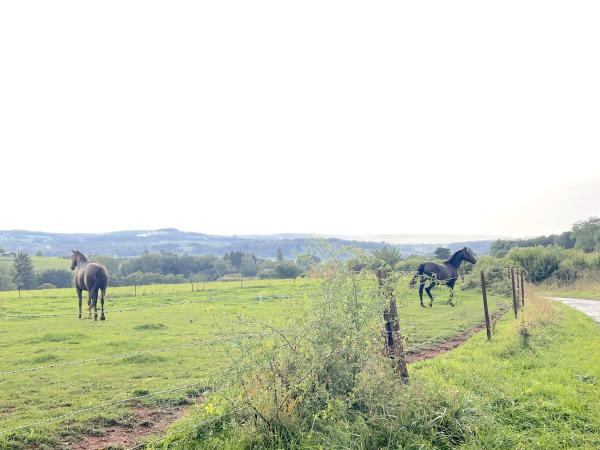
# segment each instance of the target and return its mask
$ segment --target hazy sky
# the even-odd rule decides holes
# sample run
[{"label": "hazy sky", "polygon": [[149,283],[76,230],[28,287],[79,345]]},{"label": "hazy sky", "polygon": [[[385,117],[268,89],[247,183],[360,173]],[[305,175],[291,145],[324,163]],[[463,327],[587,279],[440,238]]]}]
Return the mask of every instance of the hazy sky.
[{"label": "hazy sky", "polygon": [[0,7],[0,208],[0,229],[20,228],[53,231],[105,231],[136,228],[178,227],[185,230],[228,234],[294,232],[341,234],[376,233],[427,233],[529,235],[562,231],[579,219],[600,214],[600,3],[593,1],[418,2],[282,1],[153,2],[147,1],[1,2]]}]

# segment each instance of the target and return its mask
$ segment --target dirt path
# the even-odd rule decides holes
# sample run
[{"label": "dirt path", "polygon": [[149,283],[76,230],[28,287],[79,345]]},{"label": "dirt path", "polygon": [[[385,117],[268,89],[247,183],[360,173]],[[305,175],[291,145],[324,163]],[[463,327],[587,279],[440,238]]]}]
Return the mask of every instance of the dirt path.
[{"label": "dirt path", "polygon": [[[449,351],[461,345],[467,341],[472,334],[485,329],[485,322],[482,322],[459,334],[441,343],[439,343],[431,347],[422,349],[414,353],[407,352],[406,357],[407,362],[410,363],[422,360],[430,359],[441,354]],[[506,305],[499,305],[498,310],[491,315],[490,320],[492,324],[492,328],[497,320],[510,308]]]},{"label": "dirt path", "polygon": [[589,316],[593,319],[598,323],[600,323],[600,301],[596,300],[579,299],[558,297],[550,297],[552,300],[559,301],[580,311]]}]

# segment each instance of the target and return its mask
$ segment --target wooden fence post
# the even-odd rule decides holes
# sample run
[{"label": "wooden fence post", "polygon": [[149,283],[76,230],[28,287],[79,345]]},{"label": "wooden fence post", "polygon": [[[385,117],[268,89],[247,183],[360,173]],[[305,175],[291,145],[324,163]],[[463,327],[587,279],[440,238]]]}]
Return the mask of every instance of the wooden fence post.
[{"label": "wooden fence post", "polygon": [[134,297],[138,296],[137,295],[137,283],[134,283]]},{"label": "wooden fence post", "polygon": [[396,300],[388,281],[389,271],[384,269],[378,269],[376,273],[379,285],[382,293],[385,299],[390,301],[387,309],[384,313],[386,346],[386,354],[394,360],[396,372],[403,382],[408,382],[409,376],[402,341],[399,325]]},{"label": "wooden fence post", "polygon": [[516,295],[515,276],[515,271],[513,266],[511,269],[511,275],[512,295],[513,309],[514,311],[515,319],[517,318],[518,310]]},{"label": "wooden fence post", "polygon": [[525,289],[524,272],[522,268],[520,273],[521,277],[521,301],[523,307],[525,303]]},{"label": "wooden fence post", "polygon": [[520,295],[521,290],[520,286],[519,267],[515,268],[515,281],[516,291],[517,307],[519,307],[521,294]]},{"label": "wooden fence post", "polygon": [[488,309],[487,296],[485,278],[484,272],[482,269],[480,272],[481,282],[482,296],[484,309],[484,313],[486,326],[487,339],[491,341],[491,334],[489,314]]}]

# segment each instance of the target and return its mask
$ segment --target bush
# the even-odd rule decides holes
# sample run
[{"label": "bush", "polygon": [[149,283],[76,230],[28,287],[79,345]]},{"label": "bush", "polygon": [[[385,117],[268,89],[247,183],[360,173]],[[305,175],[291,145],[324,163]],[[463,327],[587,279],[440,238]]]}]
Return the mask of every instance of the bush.
[{"label": "bush", "polygon": [[202,407],[188,418],[188,426],[167,436],[163,445],[170,448],[354,448],[369,449],[392,448],[450,448],[460,445],[475,430],[477,415],[466,400],[433,385],[414,384],[407,386],[400,383],[388,358],[383,356],[382,317],[386,302],[380,295],[371,274],[357,275],[337,264],[328,264],[322,269],[327,275],[321,283],[320,292],[302,316],[293,318],[293,326],[285,327],[260,345],[247,343],[242,345],[234,364],[226,371],[230,375],[224,387],[207,398]]},{"label": "bush", "polygon": [[527,280],[534,283],[537,283],[545,280],[551,276],[559,269],[561,261],[566,253],[557,247],[537,247],[533,248],[512,248],[506,257],[515,264],[524,268]]}]

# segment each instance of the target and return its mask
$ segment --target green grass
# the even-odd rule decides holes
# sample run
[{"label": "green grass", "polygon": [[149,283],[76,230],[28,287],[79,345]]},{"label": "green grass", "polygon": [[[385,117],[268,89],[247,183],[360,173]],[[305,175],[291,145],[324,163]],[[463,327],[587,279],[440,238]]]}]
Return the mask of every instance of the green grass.
[{"label": "green grass", "polygon": [[498,324],[496,337],[489,344],[485,339],[485,334],[480,333],[460,348],[432,360],[415,363],[411,367],[414,382],[434,385],[466,400],[478,422],[475,434],[456,448],[471,449],[600,449],[600,332],[600,327],[588,317],[563,305],[557,305],[561,316],[555,323],[533,328],[529,346],[524,346],[518,334],[514,319],[508,315]]},{"label": "green grass", "polygon": [[[59,416],[104,403],[188,384],[207,386],[219,379],[219,373],[229,362],[227,349],[236,344],[235,340],[192,345],[201,341],[266,329],[251,323],[257,321],[279,327],[293,326],[295,318],[302,314],[318,284],[316,280],[245,280],[243,290],[238,282],[196,283],[193,292],[191,285],[167,285],[137,286],[137,297],[133,287],[108,288],[106,321],[78,320],[76,295],[73,289],[23,291],[19,300],[15,292],[0,292],[0,372],[10,371],[87,359],[132,353],[136,354],[101,361],[13,374],[0,375],[0,431]],[[437,300],[433,308],[419,308],[417,291],[402,288],[399,293],[399,313],[403,334],[407,337],[408,351],[415,351],[457,334],[482,320],[481,294],[474,291],[457,292],[458,304],[454,309]],[[63,436],[75,437],[94,431],[86,425],[99,419],[121,421],[129,417],[131,405],[118,405],[84,413],[45,425],[40,425],[13,433],[8,441],[6,435],[0,435],[0,446],[53,445]],[[159,405],[184,403],[188,394],[198,392],[192,389],[143,398],[140,403]],[[71,314],[57,317],[9,318],[8,314]],[[187,346],[157,353],[135,353],[176,346]],[[503,300],[490,296],[492,311]],[[145,308],[132,312],[127,308]],[[439,298],[446,295],[438,290]]]},{"label": "green grass", "polygon": [[600,286],[599,288],[577,289],[555,289],[547,291],[546,295],[559,297],[572,298],[583,299],[596,300],[600,300]]},{"label": "green grass", "polygon": [[[57,269],[70,270],[70,259],[58,258],[59,257],[30,256],[33,266],[35,272],[41,272],[52,269]],[[0,267],[8,268],[12,268],[14,263],[14,259],[9,257],[0,257]]]},{"label": "green grass", "polygon": [[[562,304],[552,305],[541,298],[527,303],[524,321],[507,313],[498,323],[492,341],[486,341],[485,331],[475,335],[461,347],[432,359],[409,365],[410,385],[386,384],[388,378],[377,378],[377,373],[370,373],[375,395],[380,387],[386,394],[381,397],[372,422],[367,424],[355,409],[343,409],[343,402],[314,418],[321,425],[305,432],[290,448],[332,448],[365,449],[398,448],[414,450],[420,449],[503,450],[541,450],[600,449],[600,326],[588,317]],[[209,398],[206,404],[195,406],[187,416],[170,428],[163,442],[147,447],[159,449],[163,443],[179,449],[229,448],[242,449],[254,436],[252,425],[219,421],[221,402]],[[363,436],[380,439],[374,443]],[[286,425],[293,427],[295,421],[286,421]],[[280,448],[276,445],[264,448]]]}]

